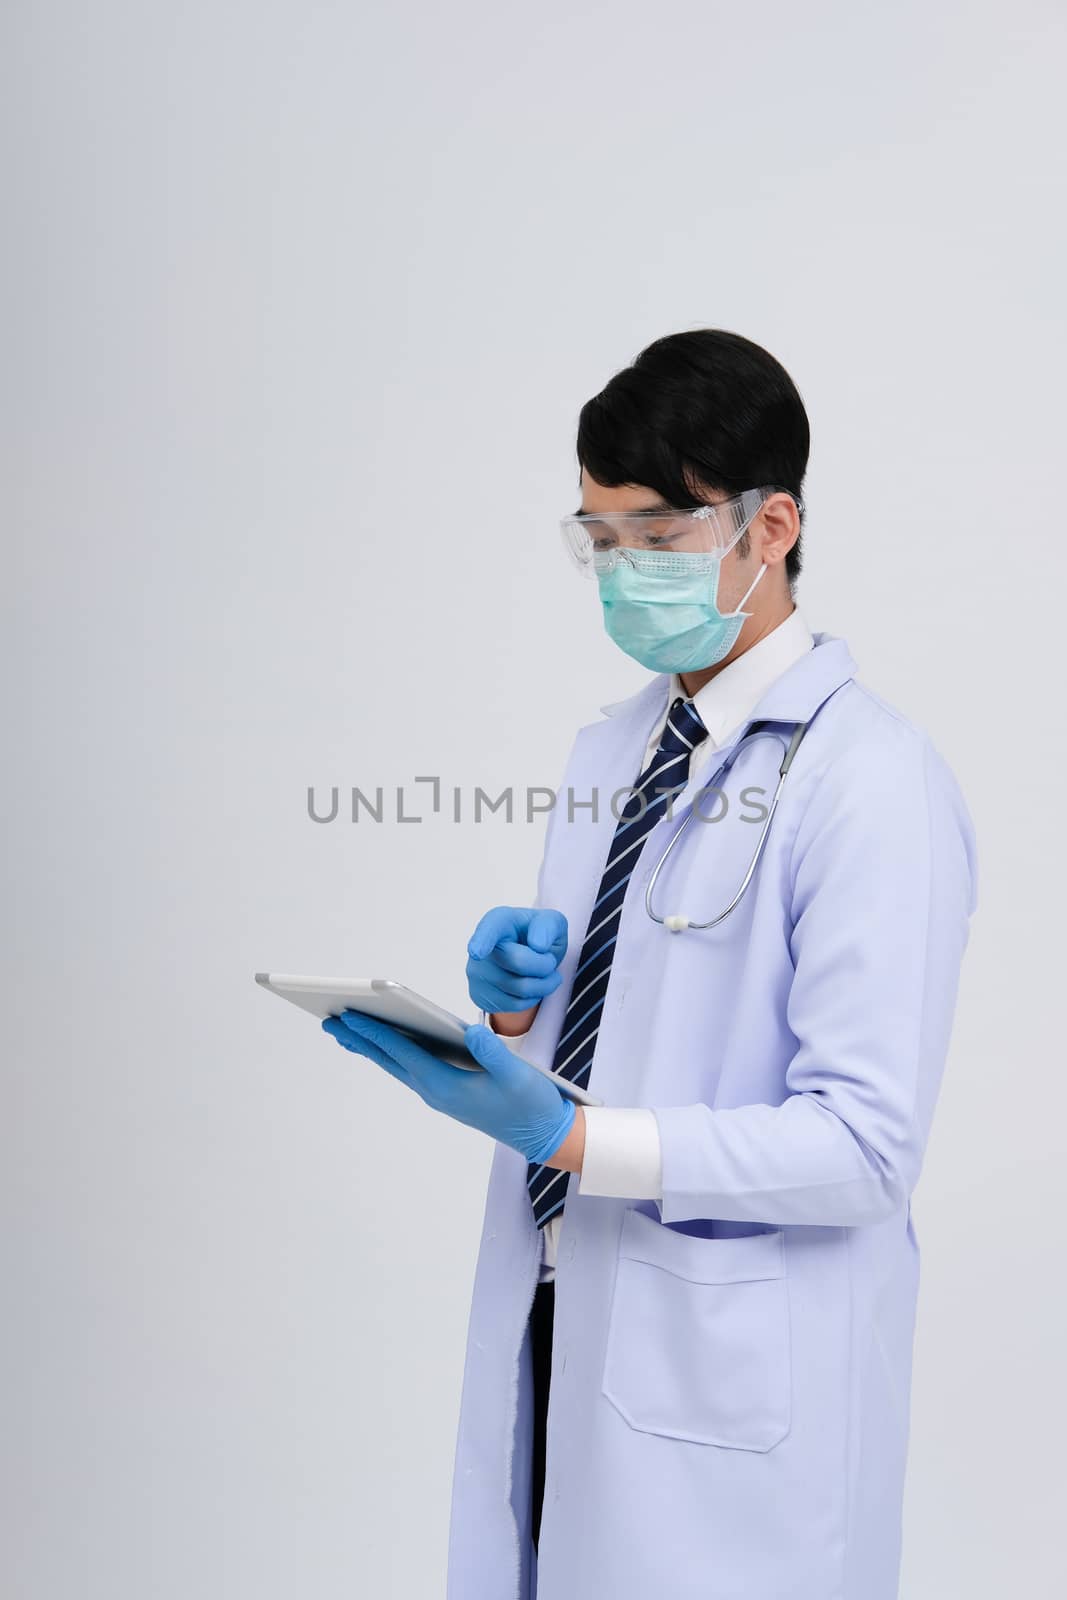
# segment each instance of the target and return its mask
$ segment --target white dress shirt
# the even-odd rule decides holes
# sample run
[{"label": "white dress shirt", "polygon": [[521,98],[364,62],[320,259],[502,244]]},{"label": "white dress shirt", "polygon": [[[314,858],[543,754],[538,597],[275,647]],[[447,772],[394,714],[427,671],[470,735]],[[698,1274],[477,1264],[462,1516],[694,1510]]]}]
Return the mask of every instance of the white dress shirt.
[{"label": "white dress shirt", "polygon": [[[813,647],[813,635],[795,606],[790,615],[748,650],[727,665],[690,698],[709,733],[691,756],[689,776],[693,779],[750,712],[776,679]],[[662,1195],[662,1160],[657,1120],[652,1108],[585,1107],[585,1149],[578,1187],[580,1193],[615,1197],[661,1199]],[[559,1235],[564,1207],[542,1227],[543,1251],[539,1280],[554,1279]],[[677,675],[672,675],[664,713],[652,729],[640,770],[644,771],[657,750],[669,706],[679,696],[689,698]],[[509,1040],[518,1047],[523,1034]]]}]

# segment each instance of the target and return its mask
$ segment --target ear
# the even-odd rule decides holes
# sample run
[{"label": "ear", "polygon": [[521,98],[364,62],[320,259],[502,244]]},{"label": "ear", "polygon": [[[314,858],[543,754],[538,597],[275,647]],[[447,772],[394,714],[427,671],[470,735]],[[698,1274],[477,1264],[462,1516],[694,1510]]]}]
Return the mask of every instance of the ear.
[{"label": "ear", "polygon": [[783,492],[776,492],[768,497],[760,511],[759,520],[761,530],[759,559],[770,567],[784,562],[789,550],[793,547],[800,533],[800,518],[796,503],[791,496]]}]

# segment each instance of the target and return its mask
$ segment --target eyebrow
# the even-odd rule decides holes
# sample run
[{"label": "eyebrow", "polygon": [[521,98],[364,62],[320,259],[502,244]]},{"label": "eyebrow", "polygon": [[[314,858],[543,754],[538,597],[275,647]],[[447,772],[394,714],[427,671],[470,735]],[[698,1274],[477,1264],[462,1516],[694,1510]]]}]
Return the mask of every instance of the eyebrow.
[{"label": "eyebrow", "polygon": [[650,505],[638,508],[636,512],[624,513],[612,513],[608,512],[598,513],[591,513],[581,506],[571,515],[578,516],[588,516],[593,515],[607,517],[614,515],[632,515],[647,512],[662,512],[676,509],[669,501],[658,499]]}]

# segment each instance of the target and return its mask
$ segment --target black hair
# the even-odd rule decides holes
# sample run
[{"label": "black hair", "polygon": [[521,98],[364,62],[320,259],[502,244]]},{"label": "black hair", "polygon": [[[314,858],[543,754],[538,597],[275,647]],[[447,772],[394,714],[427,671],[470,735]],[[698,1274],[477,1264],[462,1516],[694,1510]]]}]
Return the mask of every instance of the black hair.
[{"label": "black hair", "polygon": [[[780,363],[763,348],[740,335],[723,330],[699,329],[664,336],[651,343],[580,410],[576,450],[579,463],[600,483],[610,487],[631,484],[650,487],[679,507],[703,502],[708,490],[733,494],[770,484],[793,495],[800,511],[801,533],[786,557],[786,574],[791,590],[800,571],[804,510],[801,491],[808,460],[810,438],[807,414],[796,386]],[[747,532],[738,553],[746,554]]]}]

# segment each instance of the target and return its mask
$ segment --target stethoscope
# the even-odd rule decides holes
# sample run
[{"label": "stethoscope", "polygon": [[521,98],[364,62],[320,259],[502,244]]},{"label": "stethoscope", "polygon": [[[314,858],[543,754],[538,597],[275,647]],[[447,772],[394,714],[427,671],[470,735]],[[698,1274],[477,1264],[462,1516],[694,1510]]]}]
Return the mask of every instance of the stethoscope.
[{"label": "stethoscope", "polygon": [[[808,722],[796,722],[787,745],[780,734],[767,727],[748,732],[717,770],[709,783],[703,785],[681,825],[667,844],[649,879],[645,893],[645,909],[650,918],[674,933],[688,929],[704,930],[714,927],[735,909],[749,886],[761,858],[785,779],[797,750],[808,728]],[[717,916],[706,922],[695,922],[683,915],[675,914],[660,918],[652,908],[652,897],[660,871],[692,820],[701,795],[716,786],[716,781],[727,773],[741,750],[758,737],[775,737],[782,745],[784,753],[779,769],[778,781],[748,869],[737,891],[730,902]]]}]

